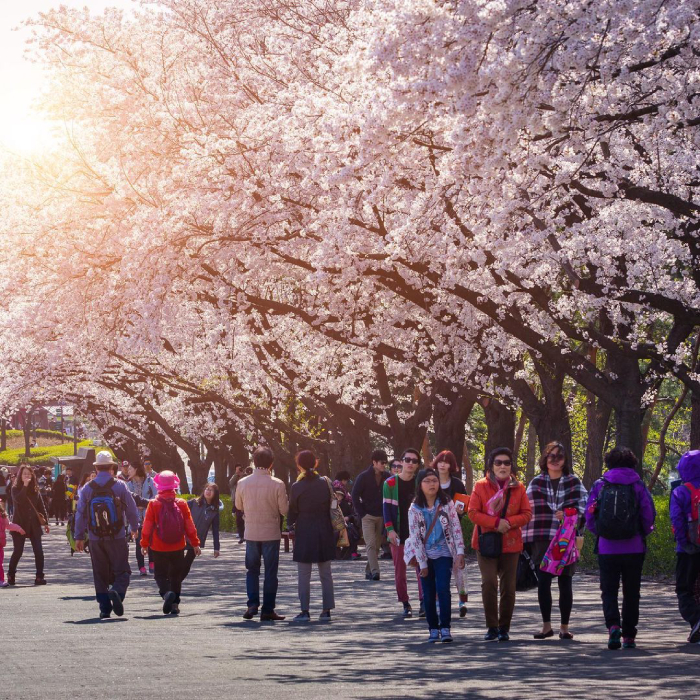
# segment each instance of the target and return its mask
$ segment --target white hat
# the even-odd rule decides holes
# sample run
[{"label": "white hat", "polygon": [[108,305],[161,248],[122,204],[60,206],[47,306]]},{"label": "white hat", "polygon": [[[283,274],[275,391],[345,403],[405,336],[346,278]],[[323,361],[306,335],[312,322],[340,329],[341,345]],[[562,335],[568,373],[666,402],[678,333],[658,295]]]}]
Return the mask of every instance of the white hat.
[{"label": "white hat", "polygon": [[94,462],[94,466],[103,466],[113,465],[117,464],[113,461],[111,453],[107,451],[100,451],[96,457],[96,461]]}]

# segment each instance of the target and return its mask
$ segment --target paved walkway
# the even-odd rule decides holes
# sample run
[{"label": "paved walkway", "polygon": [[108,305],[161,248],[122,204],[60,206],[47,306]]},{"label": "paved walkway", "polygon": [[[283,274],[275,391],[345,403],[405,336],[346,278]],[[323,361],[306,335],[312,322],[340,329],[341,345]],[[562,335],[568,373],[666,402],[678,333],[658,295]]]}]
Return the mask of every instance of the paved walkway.
[{"label": "paved walkway", "polygon": [[[48,586],[34,588],[31,548],[22,560],[15,588],[0,590],[0,631],[3,653],[0,669],[0,699],[4,699],[127,698],[357,698],[601,698],[616,695],[622,698],[686,698],[697,693],[697,669],[700,647],[686,644],[687,628],[679,618],[671,586],[645,583],[638,650],[607,651],[596,577],[578,576],[575,581],[574,642],[532,640],[539,621],[535,591],[519,594],[510,644],[484,643],[476,563],[468,563],[472,596],[468,618],[453,622],[454,645],[428,645],[424,619],[403,620],[395,598],[391,562],[382,562],[382,582],[365,582],[363,562],[334,563],[337,609],[331,624],[296,625],[288,621],[297,613],[296,571],[289,554],[282,554],[278,611],[289,618],[283,623],[263,623],[241,620],[246,602],[243,551],[228,534],[222,537],[222,558],[214,560],[209,548],[195,564],[185,584],[180,618],[163,617],[153,578],[133,577],[124,618],[98,621],[87,554],[71,558],[64,536],[54,532],[46,538]],[[320,588],[314,581],[311,616],[318,616]]]}]

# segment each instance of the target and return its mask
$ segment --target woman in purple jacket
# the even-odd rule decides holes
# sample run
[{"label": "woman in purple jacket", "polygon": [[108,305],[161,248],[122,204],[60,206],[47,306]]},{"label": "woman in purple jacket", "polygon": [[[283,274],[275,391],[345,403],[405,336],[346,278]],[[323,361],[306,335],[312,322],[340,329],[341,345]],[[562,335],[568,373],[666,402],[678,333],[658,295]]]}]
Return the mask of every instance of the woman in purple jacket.
[{"label": "woman in purple jacket", "polygon": [[[652,498],[637,472],[638,460],[632,451],[624,447],[616,447],[605,455],[604,461],[608,471],[592,487],[586,507],[586,527],[598,537],[596,548],[598,555],[604,618],[609,632],[608,649],[634,648],[638,621],[642,569],[646,550],[645,539],[652,532],[656,514]],[[623,596],[622,617],[618,605],[620,578],[622,582]]]},{"label": "woman in purple jacket", "polygon": [[700,449],[684,453],[676,467],[683,483],[673,491],[670,503],[670,513],[673,530],[676,541],[676,592],[681,616],[692,628],[687,642],[694,643],[700,642],[700,606],[696,600],[694,593],[695,584],[700,574],[700,546],[697,535],[692,532],[690,528],[698,529],[698,514],[692,504],[692,492],[700,489]]}]

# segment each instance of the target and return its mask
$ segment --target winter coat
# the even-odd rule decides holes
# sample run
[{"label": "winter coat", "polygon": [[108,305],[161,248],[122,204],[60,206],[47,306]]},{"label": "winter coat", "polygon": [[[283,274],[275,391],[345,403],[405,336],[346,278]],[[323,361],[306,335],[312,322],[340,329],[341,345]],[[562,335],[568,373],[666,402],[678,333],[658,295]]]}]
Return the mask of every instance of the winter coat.
[{"label": "winter coat", "polygon": [[[419,569],[428,568],[428,557],[425,544],[428,527],[423,512],[414,502],[408,510],[409,528],[409,536],[404,545],[404,559],[406,564],[410,563],[411,559],[415,556]],[[460,522],[455,505],[451,500],[444,504],[438,505],[439,517],[447,545],[453,559],[464,554],[464,544]]]},{"label": "winter coat", "polygon": [[255,468],[252,474],[241,479],[236,489],[235,502],[235,507],[244,513],[245,521],[245,537],[247,541],[272,541],[281,539],[280,517],[287,514],[289,504],[285,484],[280,480],[270,474],[269,470]]},{"label": "winter coat", "polygon": [[[149,547],[155,551],[164,552],[178,551],[185,548],[187,538],[193,547],[200,547],[200,541],[193,521],[191,512],[185,500],[176,498],[175,491],[163,491],[158,494],[157,498],[149,502],[143,524],[141,542],[141,547]],[[158,516],[165,500],[174,500],[183,517],[185,534],[176,543],[167,543],[162,541],[157,532]]]},{"label": "winter coat", "polygon": [[207,504],[205,499],[200,506],[200,498],[187,501],[200,542],[200,547],[204,547],[209,530],[212,529],[215,551],[220,551],[220,543],[219,536],[220,522],[219,509],[218,505],[213,503]]},{"label": "winter coat", "polygon": [[14,485],[11,491],[13,502],[13,522],[24,529],[27,537],[34,533],[41,535],[43,531],[36,511],[43,514],[48,523],[48,514],[44,502],[39,494],[29,492],[28,488],[23,486]]},{"label": "winter coat", "polygon": [[692,518],[691,509],[691,493],[683,484],[689,483],[696,488],[700,488],[700,450],[694,450],[685,453],[681,458],[677,467],[682,484],[674,489],[670,502],[670,514],[676,545],[676,552],[698,553],[689,540],[688,532],[689,522]]},{"label": "winter coat", "polygon": [[316,476],[312,478],[305,477],[292,485],[288,518],[288,526],[295,528],[293,560],[297,562],[314,563],[329,561],[335,559],[336,547],[336,539],[331,522],[330,511],[331,499],[329,481],[325,478]]},{"label": "winter coat", "polygon": [[631,538],[623,540],[610,540],[602,537],[598,538],[598,553],[603,555],[610,554],[625,554],[642,553],[646,551],[645,538],[653,531],[656,514],[653,500],[649,492],[636,471],[630,468],[615,468],[606,472],[601,479],[597,480],[593,486],[588,498],[585,515],[587,528],[596,535],[596,522],[597,500],[606,482],[616,484],[634,484],[635,494],[639,505],[640,523],[640,533]]},{"label": "winter coat", "polygon": [[[526,491],[525,486],[512,476],[511,480],[507,487],[510,491],[510,497],[504,518],[510,523],[511,527],[503,536],[502,553],[514,553],[521,552],[523,548],[522,529],[530,520],[532,515],[530,503]],[[471,496],[468,511],[468,516],[475,525],[472,538],[472,548],[478,551],[479,527],[482,533],[496,531],[501,515],[490,515],[487,511],[487,502],[500,490],[495,479],[488,476],[476,482]]]},{"label": "winter coat", "polygon": [[383,517],[383,483],[390,475],[385,471],[381,476],[380,484],[377,485],[374,468],[371,464],[367,469],[361,472],[357,477],[354,484],[352,492],[352,499],[359,517],[363,519],[365,515],[370,515],[376,517]]},{"label": "winter coat", "polygon": [[390,476],[384,481],[382,490],[383,492],[383,506],[382,504],[384,523],[387,533],[394,531],[398,536],[401,532],[401,516],[399,502],[399,483],[400,477],[398,474]]}]

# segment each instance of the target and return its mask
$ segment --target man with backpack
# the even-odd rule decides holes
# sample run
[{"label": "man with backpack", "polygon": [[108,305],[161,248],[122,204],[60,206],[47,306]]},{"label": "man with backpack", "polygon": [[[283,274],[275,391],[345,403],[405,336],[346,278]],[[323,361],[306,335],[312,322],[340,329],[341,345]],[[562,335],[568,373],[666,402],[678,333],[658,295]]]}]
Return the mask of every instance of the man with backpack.
[{"label": "man with backpack", "polygon": [[132,536],[137,536],[139,522],[137,506],[125,483],[116,480],[111,473],[114,463],[108,450],[97,454],[95,465],[98,475],[82,488],[78,497],[75,521],[76,549],[80,552],[84,552],[85,534],[89,530],[90,552],[96,596],[100,609],[100,619],[109,618],[112,611],[120,617],[124,611],[123,603],[130,580],[131,571],[129,567],[124,515],[129,524]]},{"label": "man with backpack", "polygon": [[[646,551],[645,539],[653,530],[656,514],[653,500],[637,471],[638,460],[632,451],[624,447],[616,447],[605,455],[604,461],[608,470],[592,487],[586,507],[586,527],[597,536],[596,548],[599,563],[601,595],[606,626],[609,632],[608,649],[635,648],[638,621],[642,570]],[[622,580],[623,597],[622,618],[618,604],[620,580]]]},{"label": "man with backpack", "polygon": [[684,453],[676,467],[681,479],[681,485],[675,488],[671,496],[670,514],[676,545],[676,593],[681,616],[692,628],[687,642],[696,643],[700,641],[700,606],[695,596],[695,586],[700,573],[700,449]]}]

